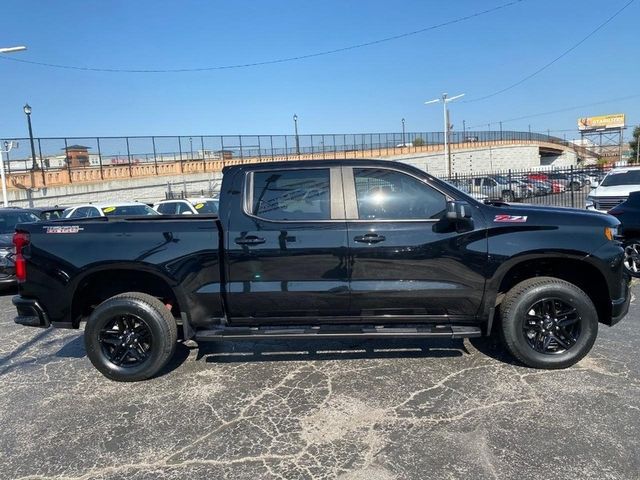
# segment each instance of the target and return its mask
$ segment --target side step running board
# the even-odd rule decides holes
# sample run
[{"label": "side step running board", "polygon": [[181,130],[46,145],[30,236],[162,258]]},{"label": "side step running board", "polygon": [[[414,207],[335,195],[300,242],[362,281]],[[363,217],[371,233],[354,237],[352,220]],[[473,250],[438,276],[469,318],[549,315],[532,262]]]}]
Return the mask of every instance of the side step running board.
[{"label": "side step running board", "polygon": [[267,339],[281,339],[344,338],[453,338],[451,339],[478,337],[482,335],[480,327],[474,326],[461,326],[441,325],[439,326],[413,326],[403,327],[363,326],[341,328],[336,326],[294,327],[222,327],[197,331],[195,337],[197,341]]}]

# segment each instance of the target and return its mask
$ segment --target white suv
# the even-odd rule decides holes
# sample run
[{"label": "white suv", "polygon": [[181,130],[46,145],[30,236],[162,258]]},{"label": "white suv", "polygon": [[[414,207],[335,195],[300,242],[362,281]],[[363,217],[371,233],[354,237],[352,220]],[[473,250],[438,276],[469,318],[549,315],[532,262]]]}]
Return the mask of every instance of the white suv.
[{"label": "white suv", "polygon": [[620,167],[612,169],[604,178],[600,184],[589,193],[586,200],[586,208],[589,210],[595,210],[606,213],[614,207],[627,200],[630,193],[636,191],[640,191],[640,167]]},{"label": "white suv", "polygon": [[218,199],[202,197],[204,198],[191,198],[160,201],[154,205],[154,209],[162,215],[204,214],[218,214]]}]

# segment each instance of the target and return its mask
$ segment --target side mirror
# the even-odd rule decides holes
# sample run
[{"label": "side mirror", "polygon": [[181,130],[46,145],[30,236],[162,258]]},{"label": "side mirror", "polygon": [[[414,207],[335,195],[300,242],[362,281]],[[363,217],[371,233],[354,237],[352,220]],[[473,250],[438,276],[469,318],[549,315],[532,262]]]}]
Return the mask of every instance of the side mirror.
[{"label": "side mirror", "polygon": [[470,205],[464,201],[451,201],[447,203],[446,216],[448,220],[455,221],[468,221],[472,218],[471,209]]}]

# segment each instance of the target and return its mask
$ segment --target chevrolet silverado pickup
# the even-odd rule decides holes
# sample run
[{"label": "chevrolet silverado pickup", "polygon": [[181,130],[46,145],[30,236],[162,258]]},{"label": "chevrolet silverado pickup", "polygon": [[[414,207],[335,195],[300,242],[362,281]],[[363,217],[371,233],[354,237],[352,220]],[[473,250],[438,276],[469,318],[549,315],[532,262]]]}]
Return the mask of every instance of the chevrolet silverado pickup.
[{"label": "chevrolet silverado pickup", "polygon": [[177,340],[332,338],[463,338],[500,333],[506,347],[520,363],[537,368],[565,368],[584,358],[595,342],[599,323],[612,326],[628,312],[630,279],[623,267],[624,252],[616,236],[619,223],[613,216],[582,210],[496,203],[485,204],[415,167],[389,161],[359,159],[263,163],[228,167],[224,169],[218,215],[78,218],[18,225],[13,239],[19,294],[14,299],[17,324],[40,327],[84,328],[85,351],[94,366],[108,378],[121,381],[145,380],[157,374],[173,355]]}]

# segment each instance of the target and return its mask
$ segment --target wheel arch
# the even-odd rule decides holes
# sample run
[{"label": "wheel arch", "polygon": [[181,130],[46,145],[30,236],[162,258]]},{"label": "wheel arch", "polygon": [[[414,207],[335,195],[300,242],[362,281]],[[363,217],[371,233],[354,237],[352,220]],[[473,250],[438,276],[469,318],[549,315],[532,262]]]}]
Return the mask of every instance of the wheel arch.
[{"label": "wheel arch", "polygon": [[498,308],[506,292],[520,282],[534,277],[547,276],[559,278],[575,285],[586,293],[593,303],[596,309],[600,323],[611,324],[611,301],[607,281],[602,272],[594,265],[584,260],[584,257],[570,256],[563,254],[556,255],[530,256],[514,259],[510,262],[505,262],[495,274],[489,288],[493,302],[487,306],[487,311],[491,308]]},{"label": "wheel arch", "polygon": [[186,312],[187,301],[183,293],[175,281],[163,274],[151,265],[142,265],[138,263],[133,265],[127,263],[114,265],[103,265],[85,271],[75,282],[71,299],[71,317],[74,328],[78,327],[81,319],[89,315],[93,308],[106,299],[122,293],[131,292],[145,293],[161,299],[167,304],[171,304],[171,309],[174,317],[181,317],[185,322],[185,313],[188,320],[188,312]]}]

